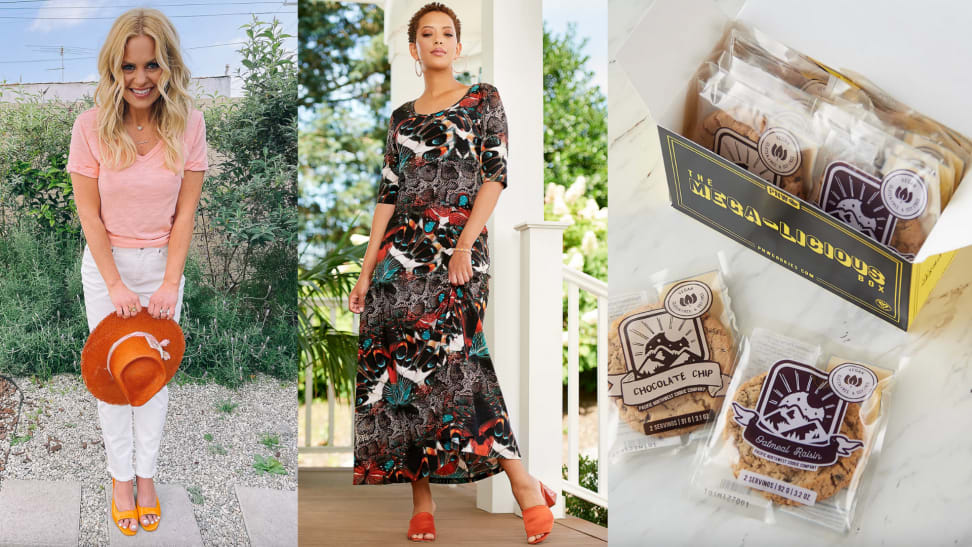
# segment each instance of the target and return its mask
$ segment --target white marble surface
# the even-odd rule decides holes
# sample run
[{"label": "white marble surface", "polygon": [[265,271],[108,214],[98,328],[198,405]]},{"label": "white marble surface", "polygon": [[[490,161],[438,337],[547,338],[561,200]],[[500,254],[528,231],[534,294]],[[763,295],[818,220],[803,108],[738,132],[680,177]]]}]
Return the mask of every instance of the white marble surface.
[{"label": "white marble surface", "polygon": [[960,251],[907,334],[670,208],[655,124],[614,56],[648,4],[637,0],[611,0],[609,23],[609,176],[610,180],[609,279],[611,293],[645,288],[649,275],[665,268],[684,269],[725,252],[730,269],[729,289],[739,326],[744,335],[757,326],[778,329],[804,339],[828,340],[881,363],[896,364],[900,355],[910,355],[910,364],[901,374],[891,403],[889,423],[883,454],[874,460],[870,483],[864,486],[851,532],[845,536],[803,523],[769,525],[737,515],[696,496],[689,483],[693,455],[636,457],[610,467],[610,544],[616,545],[972,545],[972,332],[972,247]]}]

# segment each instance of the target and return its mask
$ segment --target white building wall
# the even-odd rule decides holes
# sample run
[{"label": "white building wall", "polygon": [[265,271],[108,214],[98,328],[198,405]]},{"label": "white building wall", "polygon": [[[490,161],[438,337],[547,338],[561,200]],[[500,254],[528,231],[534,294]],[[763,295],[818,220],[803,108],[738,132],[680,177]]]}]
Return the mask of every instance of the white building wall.
[{"label": "white building wall", "polygon": [[[42,94],[44,102],[61,100],[59,101],[73,102],[86,96],[93,96],[98,82],[52,82],[48,83],[17,83],[0,85],[0,102],[16,102],[18,98],[27,95],[32,96]],[[195,98],[202,99],[214,94],[219,96],[230,97],[232,76],[227,75],[223,76],[192,78],[190,82],[190,91]]]}]

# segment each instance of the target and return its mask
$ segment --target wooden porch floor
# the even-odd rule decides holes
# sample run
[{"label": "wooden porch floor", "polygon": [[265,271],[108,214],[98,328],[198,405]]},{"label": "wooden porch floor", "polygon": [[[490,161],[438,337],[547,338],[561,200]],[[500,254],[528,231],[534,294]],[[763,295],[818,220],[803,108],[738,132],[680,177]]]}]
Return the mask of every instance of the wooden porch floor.
[{"label": "wooden porch floor", "polygon": [[[406,540],[407,525],[411,512],[411,494],[408,484],[380,486],[352,486],[350,469],[322,468],[300,468],[298,478],[299,512],[299,546],[327,545],[368,546],[387,544],[396,545],[417,545]],[[493,514],[477,509],[475,505],[475,486],[470,484],[454,487],[433,485],[433,494],[437,502],[436,525],[438,536],[434,545],[527,545],[521,518],[511,514]],[[607,529],[573,517],[556,520],[552,535],[542,544],[546,546],[567,545],[604,546],[607,542]]]}]

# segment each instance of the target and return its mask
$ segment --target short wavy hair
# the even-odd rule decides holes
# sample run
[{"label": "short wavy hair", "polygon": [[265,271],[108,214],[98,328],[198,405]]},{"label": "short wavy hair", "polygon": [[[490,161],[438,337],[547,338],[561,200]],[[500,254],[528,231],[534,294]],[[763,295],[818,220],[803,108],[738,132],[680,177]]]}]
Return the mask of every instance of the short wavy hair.
[{"label": "short wavy hair", "polygon": [[413,44],[416,40],[419,20],[426,14],[432,12],[440,12],[445,14],[452,19],[455,29],[457,42],[461,43],[461,24],[457,16],[453,10],[447,6],[439,2],[430,2],[419,9],[411,18],[408,25],[408,42]]}]

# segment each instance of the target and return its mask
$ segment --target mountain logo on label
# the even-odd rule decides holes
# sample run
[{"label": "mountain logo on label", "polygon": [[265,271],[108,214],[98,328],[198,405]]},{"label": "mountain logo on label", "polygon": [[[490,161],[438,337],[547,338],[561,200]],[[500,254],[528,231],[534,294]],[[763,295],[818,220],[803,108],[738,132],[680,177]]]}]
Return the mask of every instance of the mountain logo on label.
[{"label": "mountain logo on label", "polygon": [[680,319],[671,315],[664,309],[647,311],[633,316],[622,324],[620,333],[625,351],[629,370],[639,378],[644,378],[670,369],[677,366],[708,360],[708,349],[705,343],[700,318]]},{"label": "mountain logo on label", "polygon": [[881,181],[867,173],[849,164],[842,162],[833,162],[825,168],[824,181],[819,201],[820,207],[827,213],[874,240],[885,245],[890,241],[897,219],[888,209],[881,197]]},{"label": "mountain logo on label", "polygon": [[839,432],[847,409],[847,401],[833,391],[828,374],[814,367],[783,359],[772,366],[763,383],[756,409],[745,408],[737,402],[732,403],[734,421],[744,429],[742,438],[753,447],[755,454],[769,460],[802,469],[814,469],[835,464],[839,457],[845,457],[864,445],[860,440],[850,439]]},{"label": "mountain logo on label", "polygon": [[714,136],[714,144],[713,151],[717,154],[738,166],[749,171],[776,186],[780,186],[782,177],[773,171],[761,158],[755,143],[729,128],[723,127],[717,130]]}]

